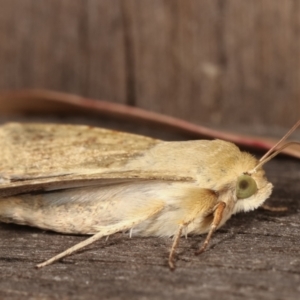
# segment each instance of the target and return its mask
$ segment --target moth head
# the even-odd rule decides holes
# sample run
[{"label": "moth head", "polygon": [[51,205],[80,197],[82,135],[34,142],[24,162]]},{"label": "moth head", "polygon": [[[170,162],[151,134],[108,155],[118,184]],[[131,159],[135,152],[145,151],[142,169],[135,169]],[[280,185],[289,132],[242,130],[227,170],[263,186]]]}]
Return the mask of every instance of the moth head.
[{"label": "moth head", "polygon": [[248,211],[253,210],[257,208],[263,204],[266,199],[270,196],[273,187],[271,183],[266,179],[265,174],[261,167],[255,174],[250,174],[246,172],[238,176],[236,180],[235,193],[236,201],[234,206],[233,213],[236,213],[242,211]]},{"label": "moth head", "polygon": [[253,169],[243,173],[238,176],[236,183],[236,187],[235,191],[237,200],[234,209],[234,213],[241,211],[247,211],[252,210],[258,207],[270,196],[272,189],[272,184],[267,181],[264,174],[262,167],[265,163],[269,161],[278,154],[284,149],[292,144],[300,144],[299,142],[284,142],[300,124],[300,119],[278,143],[277,143],[258,161]]}]

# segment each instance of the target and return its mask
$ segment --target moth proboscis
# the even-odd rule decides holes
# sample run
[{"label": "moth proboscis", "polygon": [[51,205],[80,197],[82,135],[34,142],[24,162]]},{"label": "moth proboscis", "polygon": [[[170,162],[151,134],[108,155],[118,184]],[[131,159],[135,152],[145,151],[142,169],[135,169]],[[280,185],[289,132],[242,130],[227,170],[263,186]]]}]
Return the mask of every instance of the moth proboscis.
[{"label": "moth proboscis", "polygon": [[84,234],[93,236],[36,266],[39,268],[50,264],[105,236],[111,235],[120,231],[129,231],[131,236],[144,236],[173,237],[168,263],[171,269],[175,268],[174,257],[181,235],[209,233],[196,254],[202,253],[206,248],[215,230],[221,227],[233,214],[258,208],[271,194],[272,184],[267,181],[262,166],[291,143],[283,143],[300,123],[299,120],[282,139],[259,160],[246,152],[242,152],[234,144],[220,140],[204,140],[173,142],[167,142],[143,136],[86,126],[47,124],[30,124],[10,123],[0,127],[0,221],[32,226],[67,234]]}]

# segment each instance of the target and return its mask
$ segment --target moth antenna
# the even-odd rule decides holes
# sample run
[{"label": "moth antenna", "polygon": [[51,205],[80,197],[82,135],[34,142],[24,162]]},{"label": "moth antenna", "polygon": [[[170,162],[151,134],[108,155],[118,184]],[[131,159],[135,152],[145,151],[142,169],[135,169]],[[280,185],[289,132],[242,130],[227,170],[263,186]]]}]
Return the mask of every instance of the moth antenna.
[{"label": "moth antenna", "polygon": [[297,128],[300,124],[300,120],[298,120],[298,122],[283,136],[269,151],[258,161],[262,161],[272,153],[275,149],[276,148],[290,136]]},{"label": "moth antenna", "polygon": [[246,173],[251,174],[252,174],[256,172],[256,170],[270,160],[278,154],[284,149],[289,146],[293,144],[297,144],[300,145],[300,143],[298,142],[289,142],[281,146],[276,150],[275,149],[281,144],[298,128],[300,124],[300,120],[298,120],[286,134],[260,158],[259,162],[256,167],[252,170]]},{"label": "moth antenna", "polygon": [[286,134],[270,149],[260,158],[259,162],[264,161],[264,159],[268,157],[275,149],[276,148],[290,136],[297,128],[300,124],[300,120],[298,120]]},{"label": "moth antenna", "polygon": [[257,166],[253,169],[255,170],[263,165],[267,162],[269,161],[278,154],[284,149],[292,145],[300,145],[300,142],[287,142],[270,155],[263,160],[259,162]]}]

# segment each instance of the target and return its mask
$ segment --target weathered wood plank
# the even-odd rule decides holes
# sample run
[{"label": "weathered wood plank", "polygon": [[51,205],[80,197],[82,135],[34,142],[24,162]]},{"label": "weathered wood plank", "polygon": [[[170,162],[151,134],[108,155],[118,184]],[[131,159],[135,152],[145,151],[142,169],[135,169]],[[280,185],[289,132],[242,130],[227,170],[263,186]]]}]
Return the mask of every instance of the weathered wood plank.
[{"label": "weathered wood plank", "polygon": [[[298,100],[299,96],[299,68],[300,64],[299,55],[299,3],[295,1],[254,1],[250,2],[234,1],[224,1],[223,8],[223,18],[224,24],[222,33],[224,57],[226,64],[222,78],[223,94],[222,108],[223,122],[237,123],[278,124],[288,124],[287,118],[295,120],[299,117],[300,105]],[[232,120],[225,120],[229,115]]]},{"label": "weathered wood plank", "polygon": [[137,104],[140,106],[197,122],[212,122],[219,125],[240,123],[247,124],[284,124],[288,127],[287,115],[294,120],[298,118],[299,107],[299,91],[297,82],[299,77],[299,29],[299,5],[294,1],[285,1],[284,5],[279,1],[248,2],[242,1],[177,1],[152,1],[146,4],[135,0],[132,15],[135,26],[132,32],[135,52]]},{"label": "weathered wood plank", "polygon": [[219,58],[220,54],[218,30],[219,10],[217,1],[151,1],[147,2],[133,1],[132,16],[134,27],[132,34],[135,53],[136,72],[135,76],[137,105],[149,109],[195,121],[213,119],[218,118],[219,114],[220,78]]},{"label": "weathered wood plank", "polygon": [[18,1],[14,0],[10,1],[0,0],[0,35],[1,39],[0,54],[0,62],[2,71],[0,77],[0,89],[27,88],[45,88],[64,91],[86,95],[91,97],[106,98],[112,101],[124,102],[126,97],[126,75],[123,42],[123,29],[120,8],[117,1],[88,1],[80,0],[76,1],[68,0],[38,1],[30,0]]},{"label": "weathered wood plank", "polygon": [[86,9],[87,26],[86,30],[87,40],[82,42],[86,47],[84,54],[88,60],[88,72],[86,80],[86,95],[96,98],[108,99],[110,101],[125,103],[128,97],[128,85],[127,87],[128,78],[126,46],[125,40],[126,28],[124,27],[123,14],[121,7],[122,0],[108,1],[89,0],[85,1]]},{"label": "weathered wood plank", "polygon": [[239,124],[248,125],[278,125],[287,127],[297,119],[300,108],[299,97],[300,59],[299,50],[300,7],[297,1],[291,0],[242,1],[228,0],[157,0],[151,1],[129,0],[122,1],[88,0],[16,1],[0,0],[0,36],[1,40],[0,53],[0,89],[32,87],[54,89],[95,98],[105,98],[110,101],[125,102],[199,123],[209,123],[218,126]]}]

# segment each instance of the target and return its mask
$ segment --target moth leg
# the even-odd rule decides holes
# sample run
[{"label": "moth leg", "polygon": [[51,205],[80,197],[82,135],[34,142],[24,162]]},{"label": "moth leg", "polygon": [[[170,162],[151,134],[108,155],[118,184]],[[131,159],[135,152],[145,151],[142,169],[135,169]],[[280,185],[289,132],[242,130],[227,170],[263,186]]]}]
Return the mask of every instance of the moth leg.
[{"label": "moth leg", "polygon": [[[62,258],[67,256],[79,250],[84,247],[93,243],[98,240],[104,236],[108,236],[122,230],[123,228],[119,227],[118,227],[114,229],[113,228],[109,229],[104,232],[103,231],[103,230],[95,234],[89,238],[71,247],[57,255],[44,262],[37,265],[36,264],[36,268],[41,268],[51,264],[61,259]],[[124,230],[127,229],[127,225],[126,227],[124,226]]]},{"label": "moth leg", "polygon": [[213,221],[207,236],[201,247],[194,253],[197,255],[198,255],[204,252],[206,249],[209,243],[214,232],[215,232],[219,225],[222,219],[224,208],[225,210],[226,204],[223,202],[219,202],[217,205],[216,209],[215,209]]},{"label": "moth leg", "polygon": [[37,265],[36,264],[36,268],[41,268],[51,264],[56,261],[60,260],[60,259],[69,255],[79,250],[84,247],[93,243],[101,238],[105,236],[108,236],[121,231],[123,230],[127,230],[138,224],[153,215],[160,211],[163,207],[163,205],[158,205],[158,207],[157,207],[147,214],[142,217],[137,218],[133,221],[128,222],[128,221],[121,222],[118,224],[110,226],[106,226],[100,229],[99,227],[99,232],[95,234],[89,238],[75,245],[55,256],[44,262]]},{"label": "moth leg", "polygon": [[186,240],[188,237],[188,225],[184,227],[184,228],[183,234]]},{"label": "moth leg", "polygon": [[183,229],[185,225],[181,224],[179,227],[177,234],[174,237],[173,243],[170,251],[169,256],[168,262],[169,266],[170,269],[173,270],[175,269],[174,258],[175,252],[177,247],[179,243],[180,238],[182,234]]},{"label": "moth leg", "polygon": [[133,230],[133,226],[129,231],[129,238],[132,238]]},{"label": "moth leg", "polygon": [[[189,196],[187,199],[188,203],[185,204],[189,207],[189,211],[184,220],[180,220],[178,230],[175,236],[174,235],[174,240],[170,251],[168,263],[171,270],[174,270],[175,266],[174,261],[175,252],[179,242],[180,237],[184,234],[187,239],[188,227],[199,215],[201,215],[202,209],[212,211],[210,210],[214,209],[215,218],[213,223],[219,225],[222,218],[222,211],[220,216],[220,220],[217,220],[216,215],[219,215],[217,212],[220,204],[225,206],[225,203],[221,204],[222,202],[218,204],[217,201],[217,196],[215,192],[211,190],[207,189],[198,189],[189,191]],[[201,201],[200,206],[199,203],[196,199],[205,199],[205,201]],[[206,205],[202,206],[204,202]]]},{"label": "moth leg", "polygon": [[267,205],[268,204],[262,204],[264,205],[260,206],[260,209],[267,211],[276,212],[280,212],[287,211],[288,209],[288,208],[283,206],[279,207],[275,207]]}]

